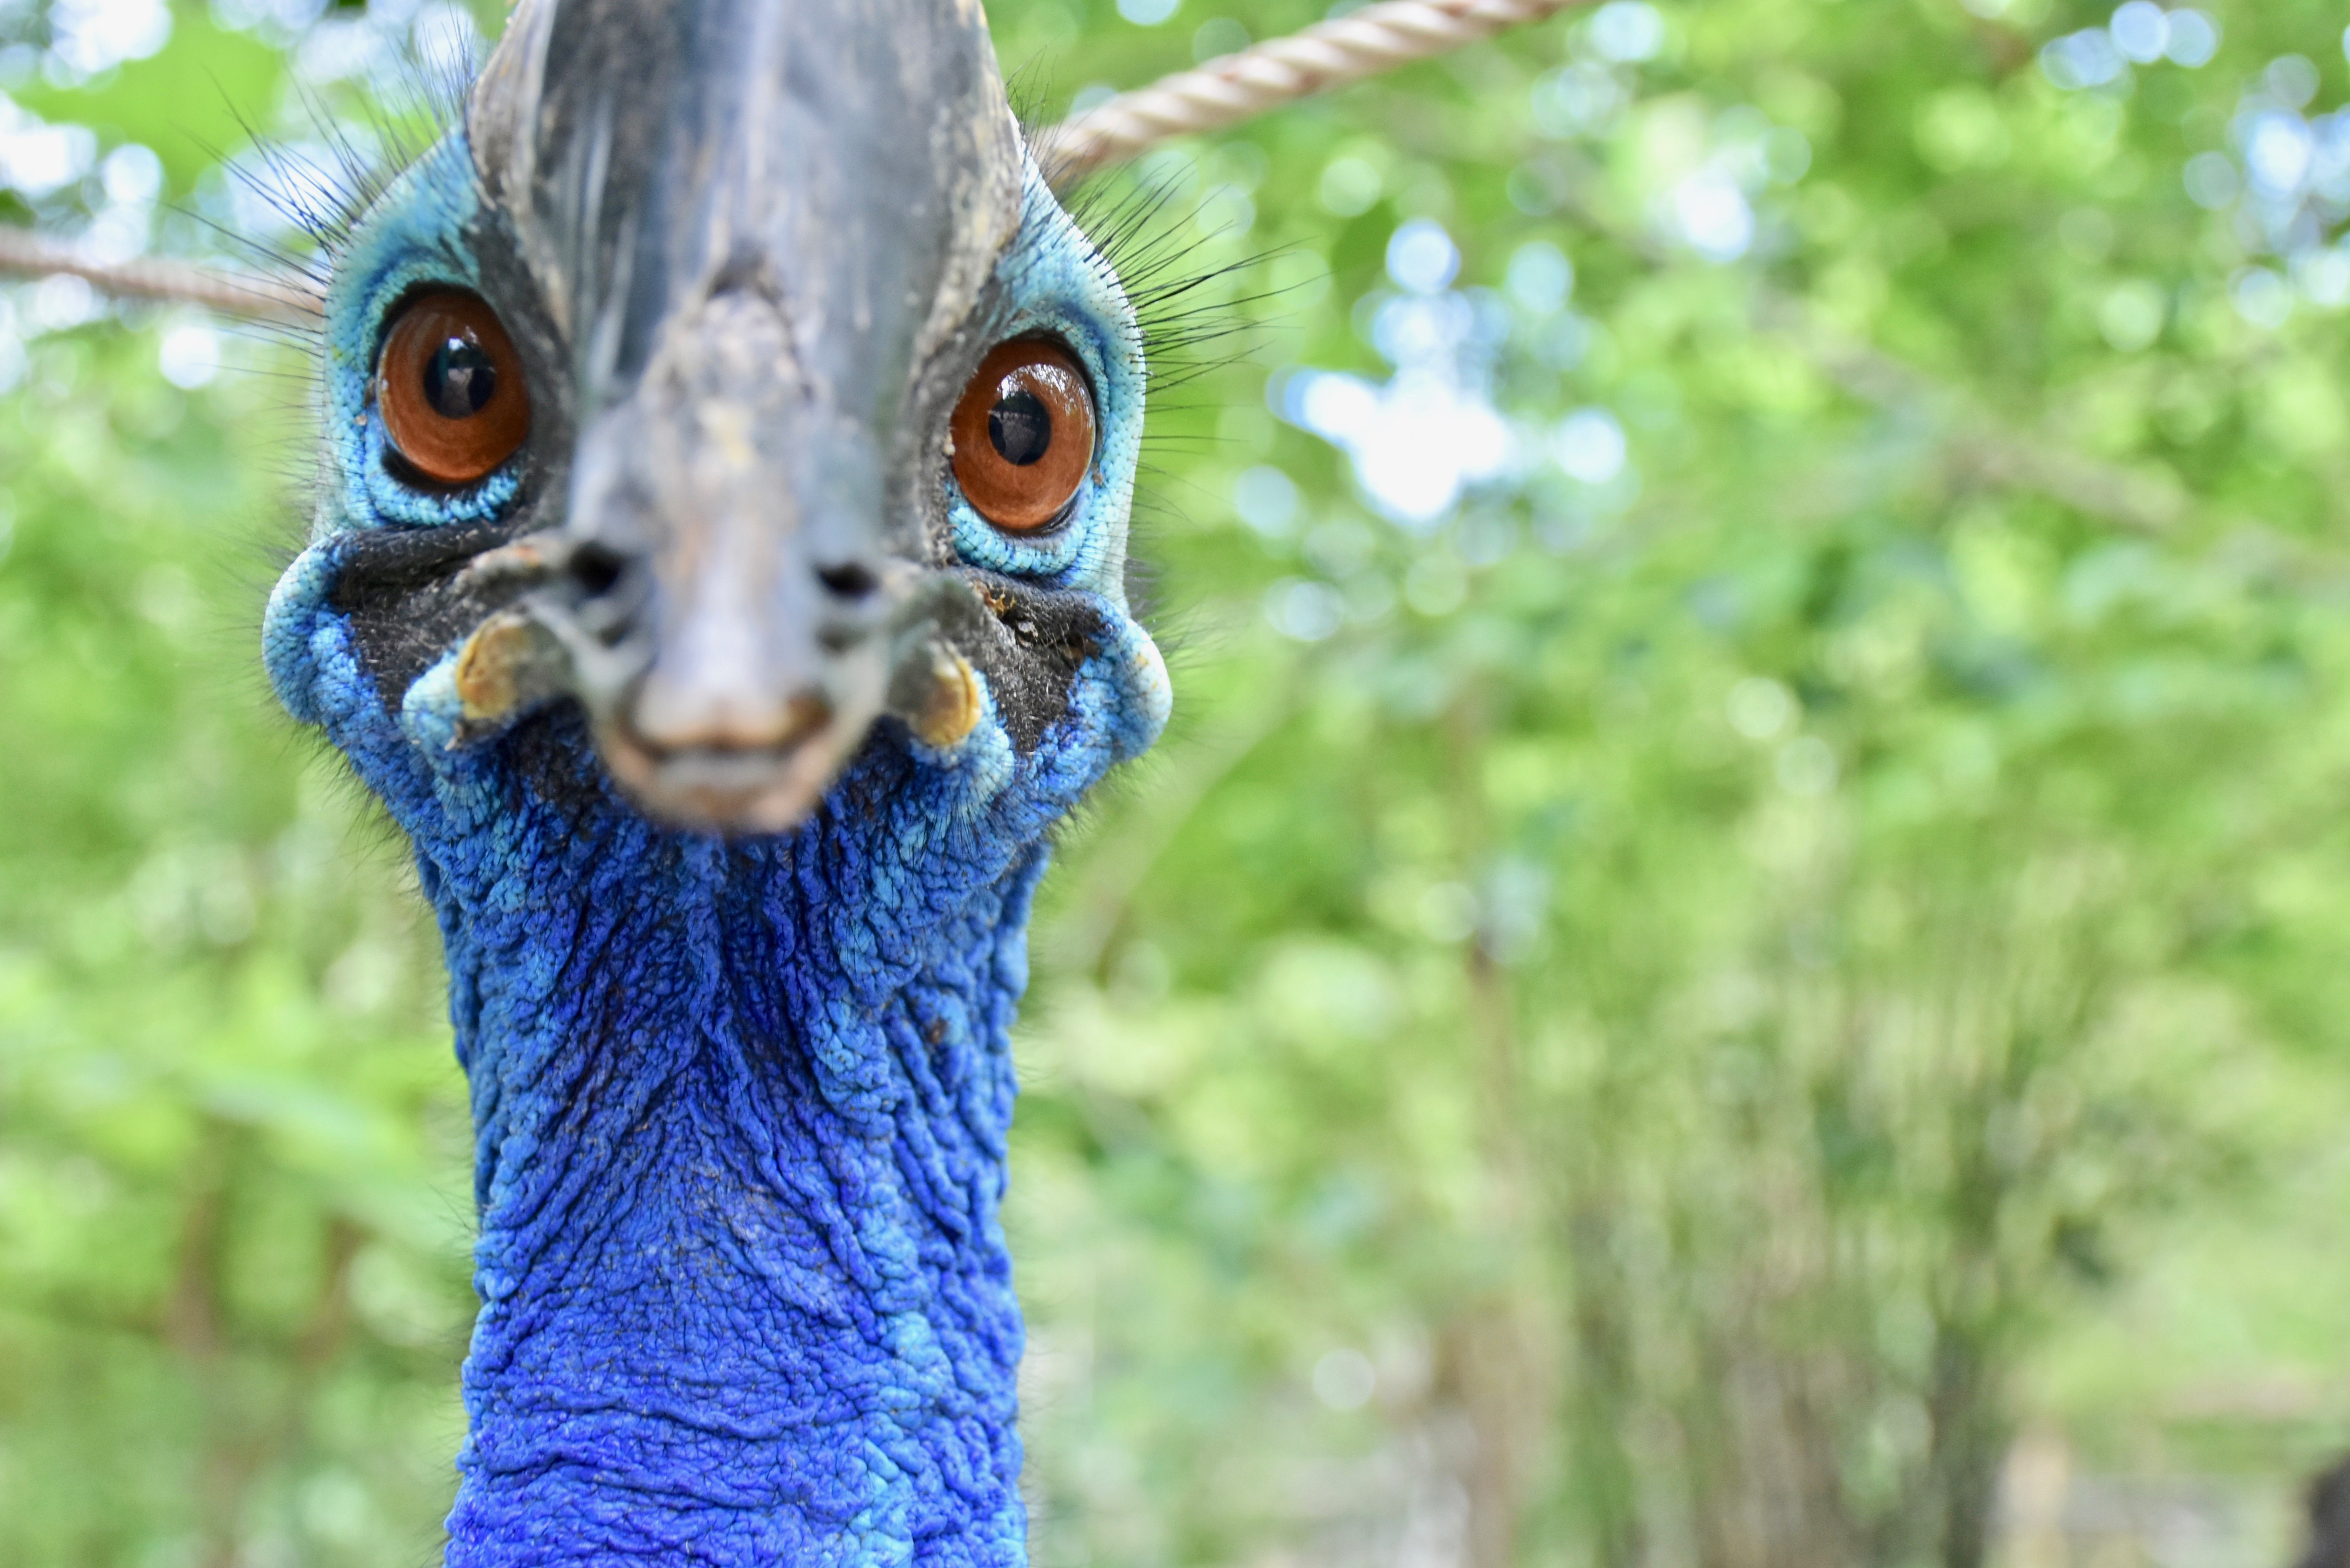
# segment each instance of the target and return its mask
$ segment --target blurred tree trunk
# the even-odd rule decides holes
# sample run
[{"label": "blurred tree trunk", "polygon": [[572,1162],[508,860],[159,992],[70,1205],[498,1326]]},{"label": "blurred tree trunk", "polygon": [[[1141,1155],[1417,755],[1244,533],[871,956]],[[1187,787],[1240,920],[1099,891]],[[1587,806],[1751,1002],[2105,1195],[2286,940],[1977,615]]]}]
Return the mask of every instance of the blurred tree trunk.
[{"label": "blurred tree trunk", "polygon": [[1569,1331],[1574,1355],[1574,1386],[1565,1405],[1570,1498],[1581,1517],[1594,1561],[1603,1568],[1635,1568],[1646,1559],[1637,1461],[1628,1441],[1638,1415],[1639,1380],[1633,1321],[1638,1309],[1615,1251],[1616,1200],[1595,1180],[1573,1199],[1561,1230],[1570,1283]]},{"label": "blurred tree trunk", "polygon": [[202,1436],[194,1465],[200,1519],[200,1559],[205,1568],[235,1568],[241,1558],[241,1523],[245,1495],[263,1458],[265,1445],[256,1442],[232,1347],[225,1283],[230,1208],[244,1134],[232,1124],[210,1117],[190,1169],[189,1196],[182,1214],[176,1267],[161,1318],[165,1341],[184,1364],[198,1390]]},{"label": "blurred tree trunk", "polygon": [[338,1214],[326,1220],[317,1293],[289,1344],[267,1346],[282,1355],[255,1356],[255,1330],[238,1322],[227,1284],[239,1177],[251,1157],[249,1131],[218,1118],[208,1122],[199,1153],[190,1164],[191,1189],[181,1222],[177,1262],[160,1321],[164,1343],[182,1363],[197,1390],[201,1435],[193,1466],[199,1508],[199,1561],[207,1568],[237,1568],[244,1560],[244,1513],[256,1480],[298,1450],[308,1428],[311,1403],[351,1331],[350,1270],[366,1237],[359,1226]]},{"label": "blurred tree trunk", "polygon": [[[1539,1443],[1555,1407],[1551,1336],[1538,1330],[1550,1311],[1541,1297],[1544,1252],[1535,1224],[1539,1206],[1523,1120],[1527,1098],[1518,1014],[1523,1001],[1510,973],[1495,961],[1482,929],[1464,945],[1464,977],[1482,1126],[1488,1235],[1501,1255],[1515,1260],[1504,1289],[1481,1309],[1455,1321],[1448,1360],[1475,1439],[1464,1483],[1470,1505],[1469,1539],[1471,1568],[1515,1568],[1529,1451]],[[1490,740],[1492,693],[1471,685],[1447,711],[1451,742],[1447,784],[1464,882],[1495,853],[1482,788],[1472,764]]]},{"label": "blurred tree trunk", "polygon": [[1994,1374],[1986,1347],[1962,1330],[1944,1333],[1936,1346],[1934,1392],[1929,1406],[1934,1435],[1932,1465],[1943,1521],[1939,1556],[1942,1568],[1980,1568],[1987,1561],[1999,1469],[2011,1431],[2001,1413],[1991,1382]]}]

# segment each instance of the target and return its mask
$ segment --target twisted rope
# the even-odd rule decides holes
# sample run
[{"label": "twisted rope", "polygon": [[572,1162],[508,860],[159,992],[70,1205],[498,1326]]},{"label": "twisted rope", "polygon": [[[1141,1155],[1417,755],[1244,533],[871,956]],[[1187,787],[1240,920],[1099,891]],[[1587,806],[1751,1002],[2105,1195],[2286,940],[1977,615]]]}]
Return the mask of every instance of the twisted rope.
[{"label": "twisted rope", "polygon": [[19,227],[0,224],[0,274],[30,276],[63,275],[81,277],[109,295],[196,305],[230,316],[296,323],[315,321],[321,310],[321,298],[307,280],[294,277],[268,277],[220,272],[188,263],[158,258],[137,258],[118,262],[96,261],[68,245]]},{"label": "twisted rope", "polygon": [[[1510,28],[1544,19],[1581,0],[1381,0],[1357,12],[1206,63],[1114,99],[1039,134],[1037,153],[1058,186],[1129,159],[1163,140],[1226,129],[1293,101],[1484,40]],[[112,295],[196,305],[229,316],[291,323],[314,322],[322,309],[318,292],[305,279],[223,273],[192,264],[156,258],[103,262],[25,229],[0,225],[0,276],[75,275]]]},{"label": "twisted rope", "polygon": [[1113,99],[1048,130],[1041,137],[1040,161],[1052,170],[1056,186],[1131,158],[1163,140],[1226,129],[1291,102],[1483,40],[1511,28],[1542,20],[1580,0],[1384,0],[1350,14],[1219,58]]}]

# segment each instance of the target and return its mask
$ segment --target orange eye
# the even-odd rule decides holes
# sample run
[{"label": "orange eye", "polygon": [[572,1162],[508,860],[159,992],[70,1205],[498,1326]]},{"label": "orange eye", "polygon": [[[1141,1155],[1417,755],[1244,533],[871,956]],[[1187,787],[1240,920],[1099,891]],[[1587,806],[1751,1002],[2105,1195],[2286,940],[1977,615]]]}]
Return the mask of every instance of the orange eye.
[{"label": "orange eye", "polygon": [[378,366],[375,397],[389,438],[405,462],[425,479],[450,487],[475,483],[492,473],[518,449],[529,430],[529,399],[519,358],[494,311],[475,295],[438,290],[418,296],[402,306],[386,334]]},{"label": "orange eye", "polygon": [[1001,344],[988,354],[961,398],[950,422],[955,477],[973,508],[997,529],[1015,533],[1034,531],[1055,520],[1076,492],[1094,457],[1095,418],[1091,390],[1074,356],[1055,344],[1037,339],[1019,339]]}]

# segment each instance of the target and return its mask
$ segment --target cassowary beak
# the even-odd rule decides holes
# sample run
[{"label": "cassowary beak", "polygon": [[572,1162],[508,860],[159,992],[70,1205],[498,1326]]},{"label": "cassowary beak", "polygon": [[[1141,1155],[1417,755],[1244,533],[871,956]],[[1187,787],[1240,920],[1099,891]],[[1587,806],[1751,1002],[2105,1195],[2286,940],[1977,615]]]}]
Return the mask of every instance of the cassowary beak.
[{"label": "cassowary beak", "polygon": [[467,126],[484,188],[513,230],[515,255],[569,362],[570,443],[558,526],[531,546],[555,570],[522,608],[558,645],[613,774],[657,815],[724,831],[777,831],[801,820],[887,710],[944,736],[970,679],[925,631],[940,603],[939,451],[956,341],[1019,218],[1018,147],[978,5],[955,0],[526,0],[474,93]]}]

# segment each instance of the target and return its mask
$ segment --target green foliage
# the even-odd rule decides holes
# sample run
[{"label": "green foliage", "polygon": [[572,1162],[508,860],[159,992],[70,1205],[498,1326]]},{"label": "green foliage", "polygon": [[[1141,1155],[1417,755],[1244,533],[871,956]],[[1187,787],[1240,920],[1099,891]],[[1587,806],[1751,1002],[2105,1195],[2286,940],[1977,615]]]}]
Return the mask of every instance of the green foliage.
[{"label": "green foliage", "polygon": [[[1721,0],[1569,16],[1147,161],[1180,265],[1234,265],[1186,298],[1251,323],[1246,350],[1161,405],[1142,530],[1180,690],[1179,732],[1073,833],[1041,914],[1010,1213],[1033,1331],[1025,1392],[1039,1563],[1976,1563],[2012,1451],[2009,1555],[2035,1563],[2031,1454],[2147,1487],[2191,1479],[2241,1501],[2224,1561],[2280,1559],[2292,1488],[2343,1438],[2350,852],[2337,810],[2350,761],[2342,206],[2262,194],[2260,115],[2306,124],[2350,98],[2338,14],[2307,0],[2218,5],[2215,58],[2121,65],[2107,8],[2016,0]],[[177,317],[87,322],[68,289],[15,296],[22,379],[0,404],[0,1558],[30,1563],[399,1563],[431,1555],[460,1421],[469,1145],[427,927],[375,817],[271,711],[251,641],[306,437],[264,371],[203,379],[203,337]],[[48,119],[151,141],[173,190],[226,221],[228,188],[151,126],[211,71],[256,123],[308,136],[294,88],[368,102],[368,72],[281,64],[304,18],[223,7],[147,59],[18,93]],[[1003,0],[996,33],[1037,114],[1317,17],[1299,3],[1137,26],[1103,4]],[[136,208],[96,175],[20,199],[56,224]],[[2071,1560],[2138,1561],[2125,1525]]]},{"label": "green foliage", "polygon": [[109,328],[45,337],[0,421],[12,542],[0,568],[0,1553],[17,1563],[229,1562],[268,1542],[306,1564],[419,1558],[430,1548],[458,1415],[452,1378],[464,1335],[468,1129],[439,1013],[432,936],[373,816],[268,707],[251,644],[271,549],[291,533],[276,480],[275,389],[248,379],[193,399],[155,376],[153,335]]},{"label": "green foliage", "polygon": [[191,10],[177,17],[169,51],[153,57],[130,60],[99,81],[54,84],[38,80],[26,82],[14,94],[22,107],[47,119],[88,125],[111,142],[146,145],[160,156],[174,192],[192,191],[224,151],[237,148],[248,140],[253,106],[269,103],[280,88],[286,67],[281,51],[251,36],[222,26],[203,12]]},{"label": "green foliage", "polygon": [[[1368,1539],[1446,1541],[1463,1562],[1976,1563],[2003,1452],[2023,1424],[2066,1429],[2092,1468],[2256,1477],[2272,1509],[2342,1431],[2326,1401],[2339,1336],[2340,1163],[2321,1155],[2339,1118],[2343,631],[2334,592],[2341,321],[2305,295],[2288,322],[2260,325],[2263,286],[2338,263],[2190,200],[2183,175],[2285,53],[2323,63],[2314,116],[2344,96],[2339,27],[2314,7],[2225,11],[2220,59],[2067,90],[2033,46],[2109,13],[1985,19],[1953,5],[1801,7],[1758,2],[1676,8],[1648,61],[1607,63],[1607,17],[1544,31],[1286,112],[1194,159],[1207,218],[1253,211],[1247,244],[1280,254],[1230,286],[1279,292],[1254,359],[1159,428],[1178,485],[1158,544],[1199,727],[1088,834],[1056,888],[1025,1137],[1041,1370],[1080,1366],[1036,1423],[1049,1562],[1362,1561]],[[1382,444],[1465,440],[1440,401],[1340,457],[1295,367],[1451,378],[1550,451],[1416,523],[1409,472],[1382,488]],[[1423,218],[1458,242],[1464,350],[1414,358],[1407,264],[1379,276],[1398,224]],[[2272,1229],[2220,1268],[2165,1268],[2259,1213]],[[2235,1552],[2282,1551],[2276,1512],[2236,1527]],[[2264,1378],[2295,1389],[2281,1415],[2226,1391]]]}]

